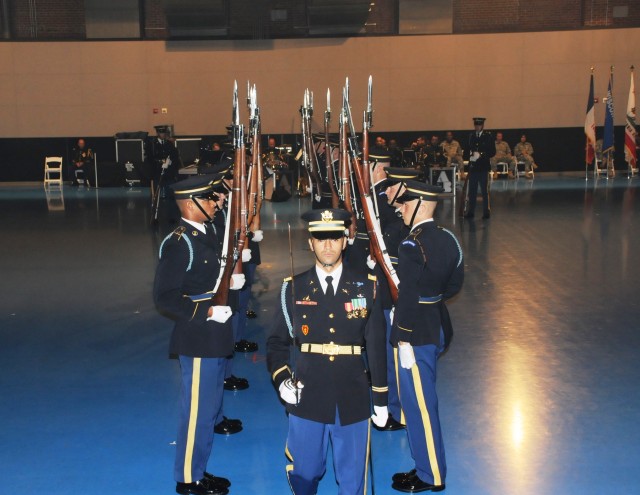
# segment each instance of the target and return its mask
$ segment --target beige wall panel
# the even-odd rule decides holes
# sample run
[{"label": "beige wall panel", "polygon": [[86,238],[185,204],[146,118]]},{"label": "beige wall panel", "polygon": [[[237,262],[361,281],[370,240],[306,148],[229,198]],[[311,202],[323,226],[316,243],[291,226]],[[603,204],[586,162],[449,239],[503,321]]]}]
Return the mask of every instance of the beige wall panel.
[{"label": "beige wall panel", "polygon": [[20,135],[17,129],[17,125],[16,118],[17,109],[16,105],[8,105],[0,104],[0,136],[5,137],[11,137]]},{"label": "beige wall panel", "polygon": [[0,74],[11,74],[14,72],[13,61],[14,51],[11,45],[7,43],[0,43]]},{"label": "beige wall panel", "polygon": [[454,59],[457,66],[464,67],[475,67],[480,65],[483,69],[494,66],[507,66],[526,62],[523,58],[523,46],[524,42],[523,35],[519,34],[492,34],[488,35],[466,35],[456,36],[452,38],[455,42],[455,47],[451,53],[456,55]]},{"label": "beige wall panel", "polygon": [[[77,94],[82,96],[82,104],[90,108],[102,105],[106,102],[111,102],[115,105],[123,105],[128,104],[139,105],[143,104],[147,105],[149,96],[147,86],[148,76],[141,74],[127,74],[116,73],[112,74],[89,74],[82,77],[81,91]],[[150,107],[148,112],[151,113]]]},{"label": "beige wall panel", "polygon": [[[62,137],[73,136],[76,134],[68,132],[70,128],[78,129],[77,123],[84,124],[84,118],[85,108],[81,106],[63,105],[20,105],[15,118],[15,134],[2,137],[26,137],[33,136]],[[95,119],[92,123],[92,127],[98,127],[99,120]],[[99,135],[92,132],[91,134]]]},{"label": "beige wall panel", "polygon": [[[628,67],[633,63],[640,66],[640,57],[632,47],[640,46],[640,29],[508,34],[280,40],[275,41],[127,42],[2,43],[0,49],[1,71],[11,76],[0,84],[15,91],[14,100],[0,99],[0,103],[14,104],[21,123],[17,128],[20,136],[72,135],[107,135],[120,130],[151,130],[155,123],[173,123],[178,133],[200,134],[221,133],[230,122],[232,83],[237,78],[243,110],[247,79],[257,84],[265,134],[299,132],[299,109],[306,86],[315,91],[315,128],[321,129],[327,88],[332,89],[333,131],[337,130],[337,118],[345,76],[350,76],[352,112],[360,129],[369,73],[374,75],[374,102],[376,130],[458,129],[467,131],[473,114],[482,114],[501,127],[581,126],[584,120],[590,65],[596,67],[596,93],[601,99],[605,95],[609,64],[617,66],[614,93],[617,124],[623,123],[629,84]],[[64,118],[53,132],[39,120],[40,116],[59,112],[79,104],[81,119]],[[168,107],[168,115],[152,114],[153,108]],[[596,117],[600,123],[603,109],[596,109]],[[28,118],[36,119],[30,126]]]},{"label": "beige wall panel", "polygon": [[0,105],[6,105],[15,106],[16,100],[15,93],[14,78],[10,75],[4,74],[0,74]]},{"label": "beige wall panel", "polygon": [[[146,105],[124,104],[116,104],[112,105],[105,105],[92,107],[92,113],[83,113],[76,122],[75,129],[76,133],[71,133],[72,136],[78,135],[93,136],[108,136],[113,135],[117,132],[144,131],[153,131],[153,127],[148,125],[149,119]],[[92,129],[87,132],[86,129]]]},{"label": "beige wall panel", "polygon": [[22,106],[26,106],[39,105],[43,106],[54,105],[69,105],[78,104],[79,96],[82,92],[82,77],[71,74],[48,74],[43,77],[38,77],[33,74],[22,74],[15,77],[15,100],[17,105]]},{"label": "beige wall panel", "polygon": [[81,44],[81,56],[80,61],[74,69],[74,61],[70,62],[69,70],[87,73],[100,74],[119,74],[146,73],[147,69],[147,61],[145,57],[145,51],[142,46],[134,46],[138,43],[116,42],[86,42]]},{"label": "beige wall panel", "polygon": [[[591,36],[594,31],[586,31],[582,32],[570,32],[572,36],[567,36],[567,32],[527,33],[523,36],[522,58],[521,62],[527,65],[534,66],[550,64],[568,64],[575,63],[576,60],[590,60],[592,48],[591,45]],[[610,34],[614,31],[610,30]]]},{"label": "beige wall panel", "polygon": [[79,66],[74,64],[75,61],[81,61],[82,47],[82,43],[70,42],[48,42],[46,43],[40,42],[11,43],[14,52],[13,59],[13,66],[16,74],[31,74],[35,75],[58,74],[66,74],[72,72],[77,72]]}]

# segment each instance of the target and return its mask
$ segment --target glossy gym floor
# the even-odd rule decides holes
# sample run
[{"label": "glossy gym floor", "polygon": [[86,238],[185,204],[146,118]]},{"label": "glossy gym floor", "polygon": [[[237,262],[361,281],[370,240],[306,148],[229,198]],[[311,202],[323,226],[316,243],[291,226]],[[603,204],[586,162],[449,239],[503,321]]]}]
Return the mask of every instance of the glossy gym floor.
[{"label": "glossy gym floor", "polygon": [[[533,180],[496,180],[492,187],[492,219],[461,222],[455,215],[454,198],[443,199],[435,219],[458,235],[465,254],[466,278],[462,292],[449,305],[456,333],[450,351],[439,361],[438,386],[448,465],[447,491],[451,495],[625,494],[640,493],[637,476],[640,459],[640,192],[640,179],[585,180],[583,175],[539,175]],[[170,228],[164,214],[158,232],[151,231],[148,189],[126,188],[101,189],[4,184],[0,186],[0,229],[3,237],[0,260],[0,364],[0,438],[1,494],[80,494],[130,495],[175,494],[172,475],[179,389],[179,364],[166,356],[171,323],[156,312],[150,295],[159,244]],[[224,395],[226,416],[243,420],[244,431],[228,437],[216,435],[209,471],[232,480],[231,494],[290,494],[285,475],[284,443],[288,424],[265,367],[265,330],[271,321],[282,278],[290,273],[287,227],[291,224],[296,272],[312,265],[299,215],[310,207],[308,198],[293,198],[283,203],[264,202],[262,264],[258,269],[251,305],[259,317],[249,321],[246,337],[259,343],[259,352],[235,356],[235,374],[249,379],[250,389]],[[389,486],[392,473],[412,468],[405,432],[372,432],[373,484],[377,495],[395,493]],[[337,494],[331,462],[318,494]]]}]

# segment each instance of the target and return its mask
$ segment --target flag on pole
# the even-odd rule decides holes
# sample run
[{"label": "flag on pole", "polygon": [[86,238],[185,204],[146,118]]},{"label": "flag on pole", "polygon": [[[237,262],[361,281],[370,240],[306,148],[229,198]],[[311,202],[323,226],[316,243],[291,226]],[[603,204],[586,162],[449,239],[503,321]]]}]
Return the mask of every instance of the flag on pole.
[{"label": "flag on pole", "polygon": [[632,169],[636,168],[637,164],[636,146],[636,137],[637,133],[635,120],[636,116],[634,80],[633,65],[631,71],[630,89],[629,94],[626,116],[625,133],[625,159],[628,163],[629,168]]},{"label": "flag on pole", "polygon": [[584,130],[586,137],[586,164],[592,164],[595,157],[596,129],[595,122],[594,95],[594,77],[592,72],[590,79],[590,89],[585,121]]},{"label": "flag on pole", "polygon": [[614,104],[612,92],[613,82],[613,67],[611,67],[610,77],[608,86],[607,97],[605,112],[604,134],[603,141],[603,154],[614,150]]}]

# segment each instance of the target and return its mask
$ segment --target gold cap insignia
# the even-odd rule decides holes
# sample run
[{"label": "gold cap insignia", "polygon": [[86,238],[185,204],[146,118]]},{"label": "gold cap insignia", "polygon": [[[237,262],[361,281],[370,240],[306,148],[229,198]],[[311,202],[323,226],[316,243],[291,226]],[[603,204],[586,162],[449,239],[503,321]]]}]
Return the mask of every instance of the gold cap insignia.
[{"label": "gold cap insignia", "polygon": [[333,214],[331,211],[327,210],[326,210],[320,214],[323,222],[329,222],[333,221]]}]

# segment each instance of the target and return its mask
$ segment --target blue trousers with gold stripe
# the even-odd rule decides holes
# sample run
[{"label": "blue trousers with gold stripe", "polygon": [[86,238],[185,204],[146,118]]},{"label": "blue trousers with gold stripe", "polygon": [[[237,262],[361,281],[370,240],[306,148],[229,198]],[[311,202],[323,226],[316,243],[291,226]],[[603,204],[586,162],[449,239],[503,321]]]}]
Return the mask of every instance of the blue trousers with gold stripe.
[{"label": "blue trousers with gold stripe", "polygon": [[387,371],[388,393],[388,409],[390,414],[396,421],[403,422],[403,419],[400,402],[398,394],[396,370],[394,364],[394,351],[389,341],[390,339],[392,325],[390,318],[390,310],[385,309],[384,314],[386,322],[387,354]]},{"label": "blue trousers with gold stripe", "polygon": [[183,356],[179,356],[182,379],[181,399],[174,471],[175,481],[189,483],[202,479],[212,449],[214,425],[218,423],[221,417],[225,364],[226,358],[198,358]]},{"label": "blue trousers with gold stripe", "polygon": [[418,477],[422,480],[431,484],[440,485],[445,482],[446,472],[446,466],[445,453],[438,411],[438,401],[436,391],[436,365],[438,356],[443,350],[442,346],[431,345],[413,346],[416,363],[411,369],[405,369],[400,366],[397,350],[395,348],[395,359],[398,372],[398,380],[399,394],[406,423],[406,427],[411,451]]},{"label": "blue trousers with gold stripe", "polygon": [[292,492],[296,495],[316,495],[319,482],[326,470],[327,449],[331,440],[336,480],[339,486],[338,495],[362,495],[366,493],[366,481],[368,453],[370,445],[370,424],[369,419],[346,426],[341,425],[336,411],[336,424],[326,424],[304,419],[290,414],[286,453],[292,464],[287,466],[287,474]]}]

